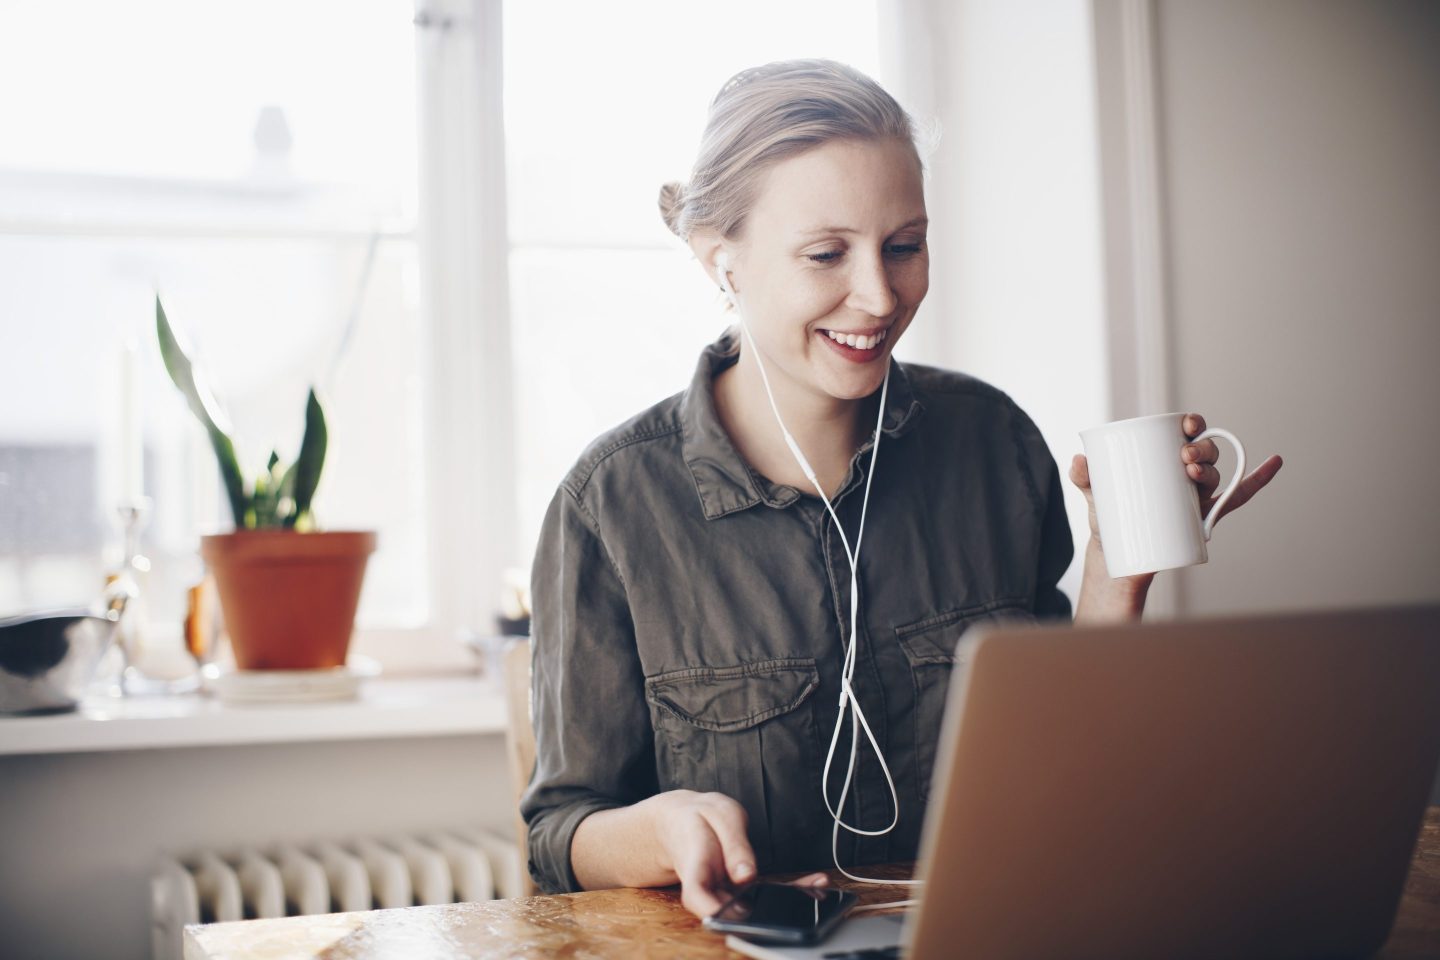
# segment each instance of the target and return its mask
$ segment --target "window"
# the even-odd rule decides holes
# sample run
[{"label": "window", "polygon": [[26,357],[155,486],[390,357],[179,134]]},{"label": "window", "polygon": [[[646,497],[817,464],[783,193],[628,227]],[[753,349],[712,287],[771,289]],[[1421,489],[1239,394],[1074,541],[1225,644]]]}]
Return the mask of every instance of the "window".
[{"label": "window", "polygon": [[[0,331],[0,611],[89,602],[99,593],[105,570],[119,561],[116,508],[127,487],[120,465],[143,443],[143,490],[155,503],[143,543],[154,564],[148,588],[151,615],[162,624],[180,620],[185,586],[198,576],[197,533],[230,525],[209,446],[166,377],[154,341],[154,294],[159,290],[172,321],[187,334],[230,417],[247,474],[259,469],[272,448],[293,457],[302,430],[305,391],[312,382],[323,390],[333,439],[315,510],[327,528],[377,527],[383,548],[372,560],[360,614],[361,627],[415,627],[429,617],[420,376],[422,330],[417,294],[415,84],[412,12],[405,4],[267,0],[221,8],[169,0],[122,4],[85,0],[64,5],[24,4],[8,11],[0,44],[0,130]],[[140,401],[139,430],[122,425],[125,396]]]}]

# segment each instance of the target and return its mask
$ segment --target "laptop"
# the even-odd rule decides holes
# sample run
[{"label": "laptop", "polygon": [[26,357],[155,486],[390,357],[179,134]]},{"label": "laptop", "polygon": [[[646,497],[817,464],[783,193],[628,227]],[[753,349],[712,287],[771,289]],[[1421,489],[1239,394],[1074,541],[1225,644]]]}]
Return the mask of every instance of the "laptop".
[{"label": "laptop", "polygon": [[854,916],[822,944],[801,948],[760,947],[730,938],[731,947],[752,956],[786,960],[1073,958],[1363,957],[1384,944],[1394,920],[1440,756],[1440,605],[1106,626],[977,627],[961,639],[921,848],[919,906],[908,915]]}]

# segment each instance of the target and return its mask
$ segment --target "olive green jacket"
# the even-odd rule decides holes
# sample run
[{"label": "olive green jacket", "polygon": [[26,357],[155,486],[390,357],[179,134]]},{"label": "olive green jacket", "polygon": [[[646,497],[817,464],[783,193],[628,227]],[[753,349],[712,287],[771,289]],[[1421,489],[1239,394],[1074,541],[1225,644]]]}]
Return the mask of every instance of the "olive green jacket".
[{"label": "olive green jacket", "polygon": [[[840,676],[849,620],[849,565],[833,523],[818,496],[767,480],[742,460],[715,414],[713,378],[738,357],[736,337],[730,332],[704,351],[690,387],[598,438],[580,457],[549,504],[533,571],[533,713],[538,763],[520,809],[529,826],[530,871],[543,890],[554,892],[578,889],[568,852],[582,818],[674,788],[722,792],[742,803],[761,872],[830,867],[832,822],[821,795],[821,772],[838,714]],[[1057,467],[1035,425],[1004,392],[963,374],[894,362],[860,560],[860,622],[855,689],[894,778],[900,809],[896,829],[875,839],[840,832],[841,863],[868,863],[915,858],[956,641],[975,621],[1000,617],[1069,618],[1071,602],[1056,586],[1074,555]],[[862,741],[858,773],[847,802],[847,821],[870,830],[889,824],[893,808],[883,772]],[[872,449],[869,442],[857,452],[834,505],[853,543]],[[829,795],[839,798],[849,746],[848,726],[841,734]]]}]

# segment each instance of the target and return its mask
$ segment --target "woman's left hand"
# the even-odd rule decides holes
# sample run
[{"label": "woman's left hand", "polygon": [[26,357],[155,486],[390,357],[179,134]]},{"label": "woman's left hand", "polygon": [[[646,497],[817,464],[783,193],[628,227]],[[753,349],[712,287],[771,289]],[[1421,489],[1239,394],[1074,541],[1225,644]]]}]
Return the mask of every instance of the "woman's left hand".
[{"label": "woman's left hand", "polygon": [[[1086,497],[1091,534],[1086,557],[1084,579],[1075,619],[1135,619],[1143,610],[1144,600],[1154,573],[1111,579],[1105,569],[1102,544],[1088,472],[1088,461],[1082,453],[1072,459],[1070,478]],[[1178,454],[1188,476],[1198,487],[1202,515],[1207,514],[1215,502],[1221,476],[1215,466],[1220,452],[1212,439],[1197,443],[1189,442],[1182,445]],[[1215,521],[1245,504],[1274,478],[1284,463],[1278,455],[1272,455],[1244,478],[1216,517]],[[1182,425],[1187,440],[1191,440],[1207,429],[1203,416],[1192,412],[1184,417]]]}]

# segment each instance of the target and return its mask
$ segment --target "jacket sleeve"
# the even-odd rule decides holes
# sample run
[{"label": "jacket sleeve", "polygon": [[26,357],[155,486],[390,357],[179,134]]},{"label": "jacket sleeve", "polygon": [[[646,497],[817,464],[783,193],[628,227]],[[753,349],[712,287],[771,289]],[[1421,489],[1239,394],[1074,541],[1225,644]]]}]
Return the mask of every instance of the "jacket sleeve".
[{"label": "jacket sleeve", "polygon": [[521,801],[521,813],[528,826],[529,869],[539,888],[550,893],[580,890],[571,864],[570,847],[576,828],[585,817],[597,811],[631,804],[656,792],[652,731],[644,696],[644,685],[625,588],[592,516],[568,489],[562,486],[552,501],[543,525],[532,575],[532,718],[536,739],[536,768]]},{"label": "jacket sleeve", "polygon": [[1046,449],[1043,461],[1048,469],[1048,482],[1041,528],[1040,547],[1037,569],[1035,615],[1042,619],[1072,619],[1071,599],[1059,589],[1058,582],[1068,569],[1074,557],[1074,546],[1064,503],[1064,491],[1056,462]]},{"label": "jacket sleeve", "polygon": [[1057,464],[1037,426],[1012,400],[1011,405],[1029,475],[1028,484],[1035,504],[1039,526],[1038,552],[1036,557],[1034,614],[1042,620],[1071,620],[1073,615],[1070,598],[1059,588],[1058,583],[1074,560],[1074,544],[1064,502],[1064,488]]}]

